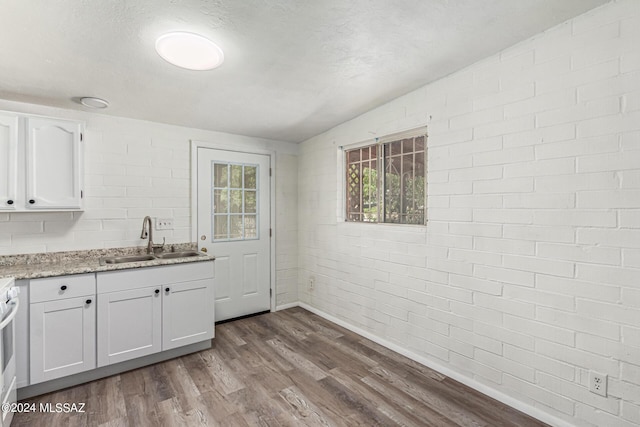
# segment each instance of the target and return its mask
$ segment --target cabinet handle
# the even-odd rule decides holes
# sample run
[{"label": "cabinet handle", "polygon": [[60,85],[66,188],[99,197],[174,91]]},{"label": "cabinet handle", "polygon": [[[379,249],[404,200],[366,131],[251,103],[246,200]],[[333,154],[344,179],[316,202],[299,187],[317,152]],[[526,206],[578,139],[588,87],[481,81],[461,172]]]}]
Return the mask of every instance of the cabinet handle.
[{"label": "cabinet handle", "polygon": [[15,202],[12,200],[8,200],[7,203],[9,205],[11,205]]},{"label": "cabinet handle", "polygon": [[86,302],[86,304],[91,304],[92,300],[91,299],[87,299]]},{"label": "cabinet handle", "polygon": [[159,294],[160,290],[158,289],[157,288],[154,292],[156,293],[154,294]]},{"label": "cabinet handle", "polygon": [[168,287],[164,289],[166,290],[164,291],[169,292],[170,290],[170,288]]},{"label": "cabinet handle", "polygon": [[29,202],[31,204],[35,204],[35,200],[34,199],[30,199]]},{"label": "cabinet handle", "polygon": [[67,289],[67,285],[63,285],[59,288],[63,291],[65,291]]}]

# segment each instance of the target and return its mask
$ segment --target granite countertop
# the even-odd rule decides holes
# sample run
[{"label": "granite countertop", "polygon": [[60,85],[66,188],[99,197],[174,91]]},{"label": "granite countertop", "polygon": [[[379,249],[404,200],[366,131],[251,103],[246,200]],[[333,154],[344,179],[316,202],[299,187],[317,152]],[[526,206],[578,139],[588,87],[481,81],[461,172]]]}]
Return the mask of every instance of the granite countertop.
[{"label": "granite countertop", "polygon": [[[12,277],[16,279],[29,279],[117,270],[198,262],[215,260],[215,256],[203,253],[199,256],[168,259],[157,258],[149,261],[131,262],[116,264],[107,264],[101,265],[100,259],[106,257],[115,257],[146,254],[146,247],[128,247],[126,248],[96,249],[81,251],[57,252],[46,253],[0,256],[0,278],[7,277]],[[170,246],[177,252],[188,251],[197,251],[197,245],[190,243],[176,244]]]}]

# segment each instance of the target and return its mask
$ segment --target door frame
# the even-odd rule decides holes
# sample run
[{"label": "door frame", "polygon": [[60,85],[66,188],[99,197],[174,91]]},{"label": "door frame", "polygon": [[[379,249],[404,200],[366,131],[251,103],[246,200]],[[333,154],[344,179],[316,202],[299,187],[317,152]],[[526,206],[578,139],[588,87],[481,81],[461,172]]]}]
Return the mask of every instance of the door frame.
[{"label": "door frame", "polygon": [[275,222],[276,215],[275,206],[275,151],[257,148],[239,147],[236,145],[219,142],[210,142],[191,140],[190,158],[191,166],[191,237],[193,242],[198,242],[198,235],[197,231],[198,223],[198,162],[197,153],[199,148],[203,148],[248,154],[265,155],[269,157],[269,166],[271,172],[269,178],[270,196],[269,225],[272,232],[270,239],[270,311],[274,312],[276,308],[276,292],[275,285],[276,281],[275,242],[276,229]]}]

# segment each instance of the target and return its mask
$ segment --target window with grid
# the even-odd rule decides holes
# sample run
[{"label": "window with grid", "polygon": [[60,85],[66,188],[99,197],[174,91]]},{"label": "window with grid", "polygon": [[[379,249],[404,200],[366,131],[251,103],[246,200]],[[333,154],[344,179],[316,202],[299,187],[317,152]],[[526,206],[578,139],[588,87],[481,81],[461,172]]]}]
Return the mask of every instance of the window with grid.
[{"label": "window with grid", "polygon": [[426,135],[420,135],[395,139],[345,151],[346,167],[346,221],[409,224],[425,224],[426,190]]},{"label": "window with grid", "polygon": [[214,241],[251,240],[259,238],[257,201],[258,197],[258,187],[257,183],[258,173],[258,165],[248,164],[238,164],[214,162],[213,169],[213,219]]}]

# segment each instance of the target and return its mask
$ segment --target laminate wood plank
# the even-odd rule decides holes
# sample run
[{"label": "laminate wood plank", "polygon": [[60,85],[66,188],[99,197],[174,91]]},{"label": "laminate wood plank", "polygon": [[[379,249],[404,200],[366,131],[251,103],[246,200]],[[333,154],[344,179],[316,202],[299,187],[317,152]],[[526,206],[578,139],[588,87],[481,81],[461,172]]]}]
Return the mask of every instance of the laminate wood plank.
[{"label": "laminate wood plank", "polygon": [[[241,413],[235,413],[221,419],[219,426],[236,427],[253,427],[248,423],[244,417]],[[212,424],[215,425],[217,424]]]},{"label": "laminate wood plank", "polygon": [[365,377],[360,380],[372,390],[374,390],[387,399],[387,403],[391,405],[395,408],[401,408],[405,413],[409,413],[420,420],[418,425],[438,427],[449,427],[460,425],[449,419],[446,415],[439,412],[411,396],[401,392],[397,392],[391,389],[388,384],[379,381],[373,377]]},{"label": "laminate wood plank", "polygon": [[332,340],[343,337],[345,335],[340,331],[339,331],[332,325],[325,325],[321,318],[313,317],[308,316],[307,311],[299,308],[293,308],[293,309],[281,311],[277,313],[282,313],[285,315],[293,317],[297,320],[305,325],[314,332]]},{"label": "laminate wood plank", "polygon": [[485,426],[491,426],[477,417],[469,416],[462,405],[455,401],[443,399],[439,394],[434,393],[429,389],[416,386],[413,381],[402,377],[391,371],[380,367],[371,368],[372,373],[381,381],[386,383],[404,393],[421,401],[431,408],[462,426],[472,426],[476,427]]},{"label": "laminate wood plank", "polygon": [[197,399],[200,395],[200,392],[193,380],[184,366],[182,360],[178,359],[173,363],[165,363],[165,369],[175,394],[174,397],[177,398],[182,410],[189,412],[196,409]]},{"label": "laminate wood plank", "polygon": [[90,383],[90,399],[87,403],[88,407],[95,411],[91,418],[98,424],[103,424],[108,422],[112,419],[126,417],[127,412],[124,398],[121,387],[121,379],[119,375],[115,375],[104,379],[104,381],[97,381]]},{"label": "laminate wood plank", "polygon": [[278,400],[273,399],[275,393],[266,390],[261,384],[257,383],[252,387],[243,389],[230,395],[229,398],[233,399],[237,405],[241,407],[239,412],[242,413],[246,421],[251,425],[275,426],[284,424],[291,425],[295,425],[295,419],[290,411],[285,412],[285,407],[283,403]]},{"label": "laminate wood plank", "polygon": [[280,339],[276,338],[265,341],[276,351],[286,359],[290,360],[297,368],[306,373],[316,380],[324,379],[327,375],[326,372],[319,367],[300,355],[300,354],[290,347]]},{"label": "laminate wood plank", "polygon": [[193,420],[189,419],[186,413],[182,409],[177,398],[174,397],[158,402],[157,401],[155,406],[159,425],[163,427],[172,427],[176,426],[185,427],[192,425]]},{"label": "laminate wood plank", "polygon": [[353,343],[355,351],[362,351],[370,354],[372,359],[376,360],[384,364],[388,364],[403,370],[407,376],[425,376],[440,381],[446,378],[446,376],[437,372],[426,366],[422,365],[417,362],[406,357],[370,340],[359,338],[357,343]]},{"label": "laminate wood plank", "polygon": [[125,401],[127,412],[127,418],[129,421],[130,425],[145,427],[151,427],[159,425],[160,422],[157,414],[153,397],[143,393],[138,394],[132,394],[127,396]]},{"label": "laminate wood plank", "polygon": [[277,311],[273,317],[265,317],[265,323],[270,329],[279,331],[278,336],[286,336],[296,341],[302,342],[306,340],[308,335],[313,332],[307,327],[299,322],[299,321]]},{"label": "laminate wood plank", "polygon": [[213,387],[219,387],[226,394],[242,389],[244,386],[235,376],[229,368],[223,361],[220,355],[218,355],[212,352],[201,352],[200,357],[204,360],[205,364],[211,373],[211,376],[216,385]]},{"label": "laminate wood plank", "polygon": [[99,427],[127,427],[129,426],[129,422],[127,417],[119,417],[121,418],[117,418],[113,419],[101,424],[98,424]]},{"label": "laminate wood plank", "polygon": [[348,406],[353,413],[349,416],[352,420],[358,420],[358,424],[374,426],[384,426],[393,425],[393,422],[385,415],[376,409],[374,405],[367,399],[363,396],[354,393],[334,378],[334,377],[330,376],[319,381],[324,389]]},{"label": "laminate wood plank", "polygon": [[[357,395],[362,396],[376,406],[379,411],[393,421],[394,425],[407,426],[416,426],[418,425],[440,427],[447,427],[456,425],[447,418],[423,406],[418,409],[415,405],[406,404],[409,399],[402,399],[399,393],[394,393],[390,395],[388,386],[382,385],[379,387],[372,387],[366,382],[359,378],[355,378],[348,374],[341,368],[337,368],[331,371],[331,376]],[[417,413],[428,413],[429,417],[420,417],[416,416]],[[429,420],[425,422],[425,418]]]},{"label": "laminate wood plank", "polygon": [[297,421],[299,421],[299,425],[310,426],[335,427],[335,424],[325,416],[323,412],[315,405],[295,386],[292,386],[282,390],[278,393],[293,410]]},{"label": "laminate wood plank", "polygon": [[539,427],[544,424],[407,358],[300,308],[293,308],[282,312],[265,314],[217,325],[213,348],[28,400],[32,402],[86,402],[86,412],[82,414],[15,413],[13,426],[195,426],[332,426],[341,427],[381,425],[388,426],[428,426],[441,427],[474,426]]}]

